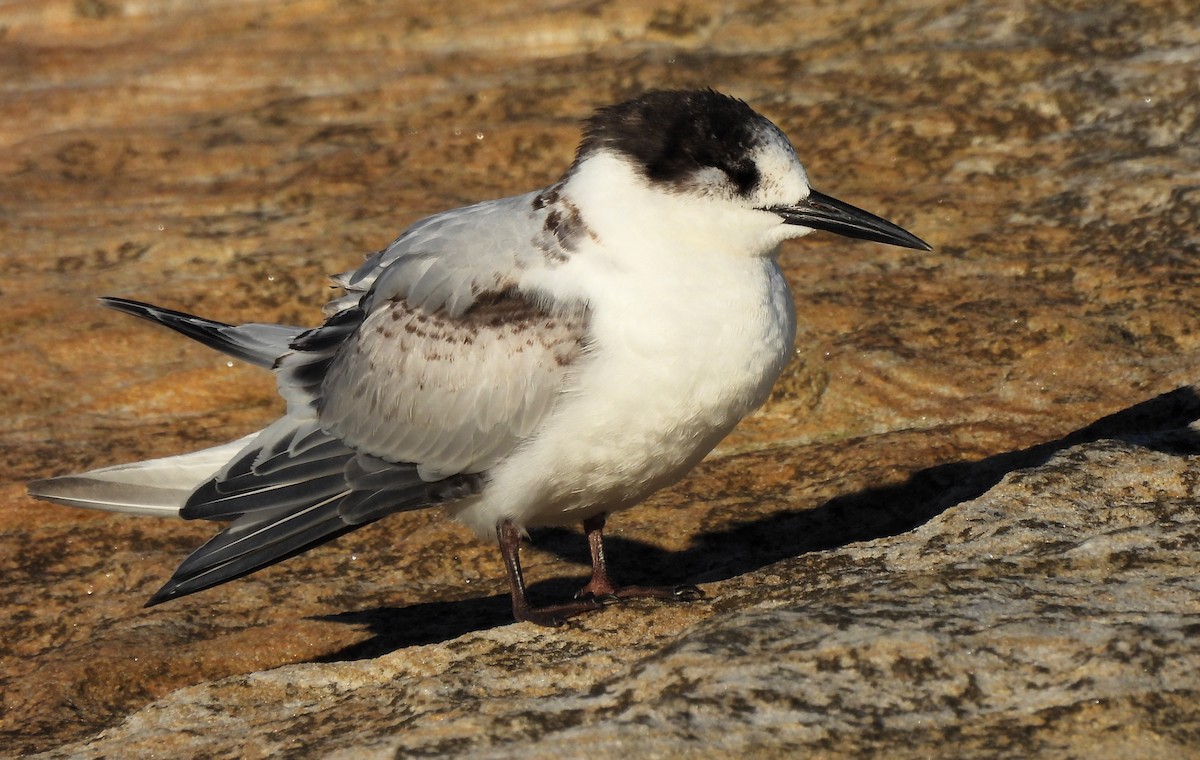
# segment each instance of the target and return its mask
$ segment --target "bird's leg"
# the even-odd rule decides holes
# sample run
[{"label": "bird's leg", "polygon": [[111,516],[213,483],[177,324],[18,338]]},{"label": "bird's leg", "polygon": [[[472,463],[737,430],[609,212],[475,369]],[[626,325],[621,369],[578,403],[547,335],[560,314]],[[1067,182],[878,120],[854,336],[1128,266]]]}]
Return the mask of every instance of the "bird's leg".
[{"label": "bird's leg", "polygon": [[588,543],[592,560],[592,576],[588,583],[575,595],[577,599],[606,599],[653,598],[680,601],[693,601],[703,598],[703,592],[695,586],[688,585],[670,586],[619,586],[609,573],[603,542],[603,530],[606,519],[604,513],[583,520],[583,527]]},{"label": "bird's leg", "polygon": [[528,621],[540,625],[552,627],[561,625],[568,618],[574,615],[602,608],[605,604],[605,600],[593,597],[581,598],[569,603],[535,608],[529,603],[519,557],[521,530],[509,520],[504,520],[497,525],[497,535],[511,589],[513,615],[517,622]]}]

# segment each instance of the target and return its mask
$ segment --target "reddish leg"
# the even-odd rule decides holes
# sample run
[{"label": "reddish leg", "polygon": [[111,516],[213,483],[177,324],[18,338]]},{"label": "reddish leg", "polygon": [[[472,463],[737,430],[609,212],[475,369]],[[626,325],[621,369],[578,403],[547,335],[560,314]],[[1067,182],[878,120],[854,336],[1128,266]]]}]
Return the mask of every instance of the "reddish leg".
[{"label": "reddish leg", "polygon": [[593,570],[592,578],[576,595],[576,599],[595,599],[599,600],[641,598],[651,598],[678,601],[693,601],[703,598],[703,594],[697,587],[689,585],[669,586],[618,586],[609,573],[603,545],[603,529],[605,525],[605,515],[601,514],[587,519],[582,524],[590,548]]},{"label": "reddish leg", "polygon": [[603,608],[605,601],[597,597],[581,598],[569,603],[536,608],[531,606],[528,600],[519,555],[521,532],[512,522],[506,520],[497,525],[497,535],[506,570],[510,584],[514,617],[518,622],[527,621],[540,625],[553,627],[561,625],[569,617],[585,612]]}]

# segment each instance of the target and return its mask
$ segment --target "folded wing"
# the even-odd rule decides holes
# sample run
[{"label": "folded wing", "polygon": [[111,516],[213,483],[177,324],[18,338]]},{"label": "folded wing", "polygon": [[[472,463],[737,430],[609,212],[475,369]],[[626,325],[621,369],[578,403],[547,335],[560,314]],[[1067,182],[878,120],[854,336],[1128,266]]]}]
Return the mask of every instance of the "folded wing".
[{"label": "folded wing", "polygon": [[[185,518],[230,521],[228,527],[186,559],[170,581],[150,600],[152,604],[216,585],[285,559],[391,513],[431,506],[477,493],[486,481],[486,470],[535,433],[567,387],[574,366],[586,353],[587,310],[582,304],[556,303],[521,290],[516,274],[531,266],[545,266],[548,259],[530,244],[542,227],[538,217],[525,212],[532,198],[523,196],[450,212],[417,225],[357,271],[339,278],[348,296],[334,301],[325,325],[296,335],[275,365],[280,392],[288,400],[288,414],[264,430],[191,494],[179,514]],[[193,324],[176,316],[176,324]]]}]

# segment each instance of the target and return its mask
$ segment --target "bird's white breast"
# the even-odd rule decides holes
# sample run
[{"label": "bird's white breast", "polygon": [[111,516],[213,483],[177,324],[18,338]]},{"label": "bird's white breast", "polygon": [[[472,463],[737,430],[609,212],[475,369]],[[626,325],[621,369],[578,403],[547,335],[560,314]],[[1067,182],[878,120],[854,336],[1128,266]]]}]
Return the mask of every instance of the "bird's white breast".
[{"label": "bird's white breast", "polygon": [[621,261],[587,249],[539,278],[538,288],[557,289],[556,283],[585,283],[590,312],[589,345],[555,410],[540,432],[492,471],[485,493],[463,504],[456,515],[481,535],[491,535],[501,518],[531,526],[569,523],[631,506],[655,490],[678,480],[728,433],[739,420],[762,403],[790,355],[794,337],[794,311],[787,285],[773,258],[711,256],[625,256]]}]

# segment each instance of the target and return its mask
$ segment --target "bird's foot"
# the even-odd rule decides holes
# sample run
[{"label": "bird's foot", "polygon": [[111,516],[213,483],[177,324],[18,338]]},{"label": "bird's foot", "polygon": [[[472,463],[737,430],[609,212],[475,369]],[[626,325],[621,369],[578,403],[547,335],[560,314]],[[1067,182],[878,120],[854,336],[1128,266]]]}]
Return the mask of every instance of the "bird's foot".
[{"label": "bird's foot", "polygon": [[610,583],[599,583],[594,579],[576,593],[575,598],[579,600],[588,599],[609,599],[617,601],[638,598],[648,598],[679,602],[693,602],[704,598],[704,594],[698,587],[691,585],[661,586],[616,586]]},{"label": "bird's foot", "polygon": [[524,606],[519,608],[514,606],[514,616],[517,622],[528,622],[547,627],[560,627],[570,618],[583,613],[598,610],[620,601],[615,595],[578,597],[574,602],[538,607]]}]

